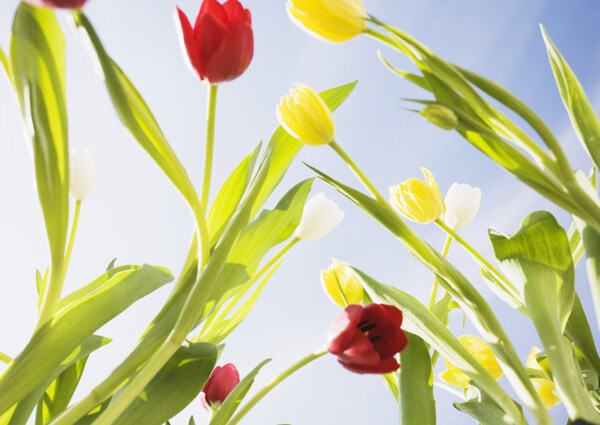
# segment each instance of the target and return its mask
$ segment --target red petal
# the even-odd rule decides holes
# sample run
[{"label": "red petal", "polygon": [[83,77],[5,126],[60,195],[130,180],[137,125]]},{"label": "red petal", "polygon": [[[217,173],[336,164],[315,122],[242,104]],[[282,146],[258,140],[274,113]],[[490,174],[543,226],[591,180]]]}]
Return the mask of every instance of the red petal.
[{"label": "red petal", "polygon": [[401,310],[394,306],[382,304],[381,306],[385,309],[388,316],[388,320],[394,324],[398,327],[400,327],[402,323],[403,319],[403,315]]},{"label": "red petal", "polygon": [[199,17],[196,25],[195,36],[195,43],[197,47],[200,60],[204,65],[205,70],[207,70],[209,61],[222,44],[229,31],[228,27],[223,22],[211,15],[207,14]]},{"label": "red petal", "polygon": [[375,351],[372,344],[366,336],[362,333],[358,332],[348,346],[342,353],[338,355],[339,360],[345,363],[348,363],[364,365],[373,365],[379,363],[381,359],[380,355]]},{"label": "red petal", "polygon": [[391,323],[389,323],[381,328],[382,336],[373,344],[374,350],[378,352],[382,359],[392,356],[406,348],[407,342],[407,338],[403,331]]},{"label": "red petal", "polygon": [[202,390],[204,392],[206,401],[209,405],[215,403],[222,403],[233,389],[238,385],[240,381],[238,372],[236,368],[233,364],[229,363],[221,367],[216,367],[213,371],[209,379]]},{"label": "red petal", "polygon": [[337,354],[341,353],[346,349],[357,333],[361,333],[356,327],[361,319],[363,311],[363,307],[359,305],[350,305],[336,316],[329,328],[327,333],[328,349],[333,354]]},{"label": "red petal", "polygon": [[199,52],[195,42],[194,35],[191,25],[186,15],[176,6],[175,9],[175,19],[178,30],[179,38],[183,53],[190,68],[196,72],[201,79],[205,78],[202,63],[200,59]]},{"label": "red petal", "polygon": [[25,0],[25,3],[35,6],[41,7],[64,8],[79,8],[83,7],[87,0]]},{"label": "red petal", "polygon": [[217,83],[232,80],[241,75],[248,68],[253,56],[253,35],[252,28],[246,24],[240,24],[233,28],[225,37],[218,49],[206,63],[206,74],[210,83]]},{"label": "red petal", "polygon": [[390,357],[374,365],[369,366],[350,363],[346,363],[340,360],[338,360],[342,365],[346,369],[356,373],[365,374],[369,373],[372,374],[385,374],[393,372],[399,369],[400,366],[394,357]]},{"label": "red petal", "polygon": [[229,27],[229,21],[227,13],[221,4],[216,0],[204,0],[198,13],[197,19],[196,21],[194,30],[197,32],[199,29],[199,25],[202,17],[206,15],[212,16],[223,23],[225,25]]},{"label": "red petal", "polygon": [[376,324],[378,325],[387,322],[387,312],[383,305],[379,304],[369,304],[364,307],[363,317],[362,317],[361,321],[367,321],[371,324]]},{"label": "red petal", "polygon": [[241,23],[251,24],[251,14],[249,10],[245,9],[238,0],[228,0],[223,4],[223,8],[226,10],[229,20],[231,27]]}]

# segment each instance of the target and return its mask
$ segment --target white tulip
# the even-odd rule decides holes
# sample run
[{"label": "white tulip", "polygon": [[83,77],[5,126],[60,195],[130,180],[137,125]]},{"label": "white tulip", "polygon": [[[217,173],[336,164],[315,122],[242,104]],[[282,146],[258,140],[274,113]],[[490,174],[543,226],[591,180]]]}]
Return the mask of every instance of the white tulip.
[{"label": "white tulip", "polygon": [[81,201],[88,196],[92,189],[94,184],[95,173],[94,160],[92,152],[88,150],[83,151],[71,151],[70,156],[70,186],[69,188],[71,196],[77,201]]},{"label": "white tulip", "polygon": [[476,187],[474,188],[467,184],[463,184],[453,183],[449,189],[445,199],[446,212],[444,216],[444,223],[456,231],[466,228],[475,217],[479,209],[481,200],[481,190]]},{"label": "white tulip", "polygon": [[323,193],[318,193],[306,203],[300,223],[296,230],[295,237],[301,240],[312,240],[320,238],[326,235],[334,229],[342,220],[344,216],[344,212],[331,200],[326,198]]}]

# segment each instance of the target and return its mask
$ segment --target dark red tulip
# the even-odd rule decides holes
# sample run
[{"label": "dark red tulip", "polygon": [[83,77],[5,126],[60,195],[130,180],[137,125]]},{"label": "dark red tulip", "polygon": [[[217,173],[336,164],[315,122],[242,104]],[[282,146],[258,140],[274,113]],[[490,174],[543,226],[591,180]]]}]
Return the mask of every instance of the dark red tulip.
[{"label": "dark red tulip", "polygon": [[55,8],[82,8],[87,0],[23,0],[27,3],[33,6]]},{"label": "dark red tulip", "polygon": [[350,305],[336,317],[328,331],[328,346],[329,352],[337,356],[340,363],[348,370],[358,373],[367,373],[384,374],[396,371],[400,366],[394,356],[405,348],[407,344],[407,337],[400,328],[402,321],[402,313],[397,307],[381,304],[370,304],[365,306],[357,305]]},{"label": "dark red tulip", "polygon": [[219,407],[227,397],[232,390],[238,385],[240,381],[238,372],[236,368],[233,364],[229,363],[221,367],[219,366],[215,367],[210,377],[206,383],[202,391],[202,404],[208,409],[215,409]]},{"label": "dark red tulip", "polygon": [[234,79],[241,75],[248,67],[253,57],[253,33],[251,25],[251,12],[244,8],[238,0],[228,0],[222,5],[216,0],[204,0],[198,14],[194,27],[192,28],[187,16],[176,6],[176,21],[179,25],[180,38],[190,65],[201,80],[206,80],[212,84],[216,84]]}]

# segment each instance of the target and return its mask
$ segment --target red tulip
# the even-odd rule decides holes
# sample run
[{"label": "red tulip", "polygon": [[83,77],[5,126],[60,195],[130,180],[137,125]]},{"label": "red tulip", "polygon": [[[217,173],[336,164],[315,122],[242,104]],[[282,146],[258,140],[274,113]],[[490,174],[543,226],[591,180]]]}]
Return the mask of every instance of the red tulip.
[{"label": "red tulip", "polygon": [[202,404],[208,409],[215,409],[219,407],[227,397],[232,390],[238,385],[240,381],[238,372],[236,368],[233,364],[229,363],[221,367],[217,366],[213,371],[210,377],[206,383],[202,391]]},{"label": "red tulip", "polygon": [[204,0],[198,14],[195,25],[193,29],[187,17],[180,9],[176,6],[176,21],[179,25],[180,40],[193,70],[201,80],[208,80],[209,84],[214,84],[235,79],[247,69],[253,57],[253,33],[251,25],[251,13],[241,5],[238,0],[228,0],[222,5],[216,0]]},{"label": "red tulip", "polygon": [[370,304],[365,306],[357,305],[350,305],[336,317],[328,331],[328,348],[330,353],[338,356],[338,361],[348,370],[358,373],[369,373],[384,374],[396,371],[400,366],[394,356],[405,348],[407,344],[407,337],[400,328],[402,321],[402,313],[397,307],[381,304]]},{"label": "red tulip", "polygon": [[33,6],[43,7],[58,8],[82,8],[87,0],[23,0],[27,3]]}]

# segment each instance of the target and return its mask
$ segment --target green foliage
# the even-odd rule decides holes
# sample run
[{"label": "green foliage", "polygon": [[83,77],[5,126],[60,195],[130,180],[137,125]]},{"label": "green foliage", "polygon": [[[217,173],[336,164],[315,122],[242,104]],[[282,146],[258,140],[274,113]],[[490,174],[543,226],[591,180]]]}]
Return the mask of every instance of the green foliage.
[{"label": "green foliage", "polygon": [[459,410],[470,415],[478,421],[482,425],[494,425],[506,423],[505,415],[503,411],[493,399],[483,391],[476,384],[470,384],[465,393],[465,397],[466,401],[463,403],[454,402],[454,407]]}]

